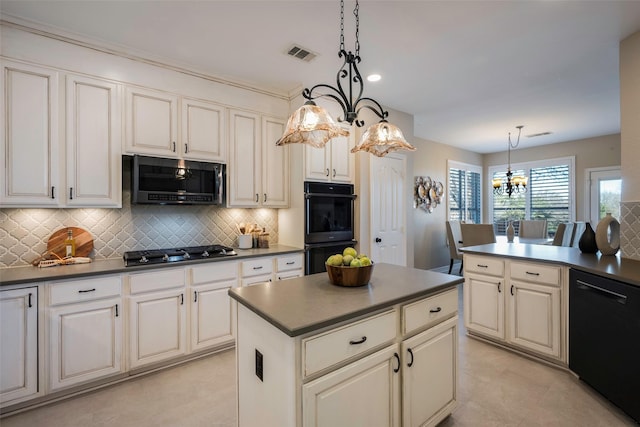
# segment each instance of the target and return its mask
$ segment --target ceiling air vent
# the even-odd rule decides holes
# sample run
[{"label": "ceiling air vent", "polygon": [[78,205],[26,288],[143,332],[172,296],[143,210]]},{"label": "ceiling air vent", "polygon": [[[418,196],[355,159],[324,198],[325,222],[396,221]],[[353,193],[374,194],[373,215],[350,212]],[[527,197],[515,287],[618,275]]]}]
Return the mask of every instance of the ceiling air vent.
[{"label": "ceiling air vent", "polygon": [[546,131],[548,132],[543,132],[535,134],[526,135],[527,138],[532,138],[537,137],[544,136],[552,134],[552,132]]},{"label": "ceiling air vent", "polygon": [[309,50],[296,45],[293,45],[286,53],[291,56],[304,61],[309,62],[314,59],[317,55],[309,51]]}]

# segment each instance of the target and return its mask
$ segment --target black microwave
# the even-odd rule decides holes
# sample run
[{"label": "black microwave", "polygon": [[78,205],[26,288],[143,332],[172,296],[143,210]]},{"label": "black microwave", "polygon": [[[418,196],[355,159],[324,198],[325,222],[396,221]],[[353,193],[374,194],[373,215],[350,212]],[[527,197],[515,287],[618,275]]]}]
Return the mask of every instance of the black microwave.
[{"label": "black microwave", "polygon": [[224,164],[164,158],[149,157],[135,155],[133,159],[132,172],[132,204],[156,204],[215,205],[225,205],[225,174],[226,170]]}]

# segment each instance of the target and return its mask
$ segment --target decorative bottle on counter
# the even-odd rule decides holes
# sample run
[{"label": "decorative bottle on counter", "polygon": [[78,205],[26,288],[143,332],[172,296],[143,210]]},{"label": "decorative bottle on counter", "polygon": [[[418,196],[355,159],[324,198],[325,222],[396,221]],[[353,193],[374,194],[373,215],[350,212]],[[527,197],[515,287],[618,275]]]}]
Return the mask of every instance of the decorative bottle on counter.
[{"label": "decorative bottle on counter", "polygon": [[263,227],[263,230],[259,237],[259,247],[262,248],[269,248],[269,234],[270,233],[266,232],[266,227]]},{"label": "decorative bottle on counter", "polygon": [[596,242],[595,233],[591,226],[589,222],[586,222],[586,226],[585,230],[580,238],[579,243],[579,249],[584,253],[594,253],[594,254],[598,252],[598,248]]},{"label": "decorative bottle on counter", "polygon": [[75,240],[73,236],[73,232],[72,229],[68,229],[67,234],[67,238],[64,243],[65,247],[65,256],[67,257],[71,257],[75,256],[76,246]]},{"label": "decorative bottle on counter", "polygon": [[606,213],[605,217],[599,221],[596,228],[595,235],[596,244],[602,255],[614,255],[618,252],[620,245],[620,224],[610,213]]},{"label": "decorative bottle on counter", "polygon": [[506,234],[508,243],[509,242],[513,242],[514,240],[514,233],[515,235],[513,224],[510,220],[506,229]]}]

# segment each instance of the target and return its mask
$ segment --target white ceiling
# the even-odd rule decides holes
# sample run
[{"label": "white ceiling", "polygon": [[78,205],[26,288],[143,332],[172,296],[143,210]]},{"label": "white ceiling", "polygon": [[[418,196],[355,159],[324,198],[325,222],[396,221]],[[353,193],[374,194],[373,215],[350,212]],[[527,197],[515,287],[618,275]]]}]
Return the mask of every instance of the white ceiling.
[{"label": "white ceiling", "polygon": [[[506,150],[507,133],[524,124],[521,148],[620,132],[618,56],[619,41],[640,30],[640,1],[450,1],[360,0],[361,72],[364,76],[376,71],[384,77],[377,83],[365,83],[364,96],[372,97],[386,107],[413,114],[415,136],[483,153]],[[339,4],[338,0],[180,1],[21,1],[1,0],[0,9],[4,18],[18,17],[120,47],[135,53],[276,91],[292,92],[319,83],[334,84],[341,61],[337,56],[339,45]],[[345,0],[345,42],[347,50],[353,50],[355,29],[352,0]],[[284,54],[294,42],[319,55],[309,64]],[[548,131],[553,135],[533,138],[523,136]]]}]

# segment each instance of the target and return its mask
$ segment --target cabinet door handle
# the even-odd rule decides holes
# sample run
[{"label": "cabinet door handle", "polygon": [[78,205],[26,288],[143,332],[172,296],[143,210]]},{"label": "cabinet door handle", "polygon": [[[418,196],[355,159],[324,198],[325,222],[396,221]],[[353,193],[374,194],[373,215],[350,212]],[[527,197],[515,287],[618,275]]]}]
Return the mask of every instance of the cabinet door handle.
[{"label": "cabinet door handle", "polygon": [[411,348],[406,349],[411,357],[411,358],[410,362],[406,365],[409,367],[411,367],[413,364],[414,360],[414,356]]},{"label": "cabinet door handle", "polygon": [[172,150],[175,154],[176,150],[176,143],[174,140],[172,143],[172,148],[173,146]]},{"label": "cabinet door handle", "polygon": [[197,301],[198,294],[197,291],[194,291],[194,302],[198,302]]},{"label": "cabinet door handle", "polygon": [[253,267],[253,270],[258,270],[263,268],[263,266],[256,266],[258,267]]},{"label": "cabinet door handle", "polygon": [[526,271],[527,276],[528,275],[538,276],[541,274],[539,273]]},{"label": "cabinet door handle", "polygon": [[432,309],[431,308],[430,313],[437,313],[442,311],[442,308],[440,307],[435,308],[437,309]]},{"label": "cabinet door handle", "polygon": [[185,145],[185,153],[188,153],[188,144],[187,143],[183,144]]},{"label": "cabinet door handle", "polygon": [[399,357],[398,353],[394,353],[394,357],[396,358],[398,364],[396,369],[395,367],[393,370],[394,374],[395,373],[399,372],[401,363],[400,361],[400,357]]},{"label": "cabinet door handle", "polygon": [[82,290],[77,291],[80,293],[88,293],[96,291],[96,288],[91,288],[93,289]]},{"label": "cabinet door handle", "polygon": [[267,200],[267,195],[268,194],[264,193],[263,202],[266,202]]},{"label": "cabinet door handle", "polygon": [[115,317],[119,317],[119,311],[118,304],[116,304],[115,307]]},{"label": "cabinet door handle", "polygon": [[51,189],[51,199],[55,199],[55,186],[52,186]]},{"label": "cabinet door handle", "polygon": [[69,195],[70,200],[73,200],[73,187],[71,187],[70,186]]},{"label": "cabinet door handle", "polygon": [[514,287],[515,286],[511,285],[510,290],[511,295],[513,296],[514,294]]},{"label": "cabinet door handle", "polygon": [[488,265],[485,265],[477,264],[477,267],[484,268],[488,268]]},{"label": "cabinet door handle", "polygon": [[31,308],[32,306],[32,293],[29,293],[28,296],[28,307]]},{"label": "cabinet door handle", "polygon": [[358,345],[363,343],[368,339],[366,338],[368,337],[364,336],[359,340],[350,340],[349,343],[351,345]]},{"label": "cabinet door handle", "polygon": [[501,293],[501,282],[498,282],[498,292]]},{"label": "cabinet door handle", "polygon": [[259,201],[259,195],[260,194],[256,193],[256,198],[255,202],[258,203]]},{"label": "cabinet door handle", "polygon": [[328,177],[330,172],[328,167],[326,170],[326,176]]},{"label": "cabinet door handle", "polygon": [[336,175],[336,170],[334,167],[333,172],[333,176],[335,179]]},{"label": "cabinet door handle", "polygon": [[295,264],[295,261],[290,261],[292,262],[286,262],[286,265],[291,265]]}]

